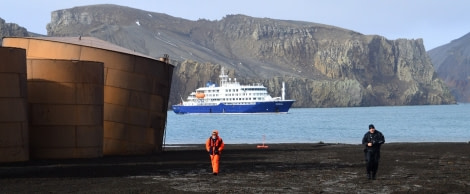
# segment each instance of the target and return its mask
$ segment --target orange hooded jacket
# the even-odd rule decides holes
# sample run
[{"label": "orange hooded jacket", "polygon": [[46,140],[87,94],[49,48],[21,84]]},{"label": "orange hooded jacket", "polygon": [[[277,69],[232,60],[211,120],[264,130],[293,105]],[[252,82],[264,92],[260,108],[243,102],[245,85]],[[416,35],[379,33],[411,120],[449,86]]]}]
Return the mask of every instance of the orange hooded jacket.
[{"label": "orange hooded jacket", "polygon": [[209,152],[210,155],[215,155],[219,154],[219,156],[224,148],[224,144],[222,138],[221,139],[218,135],[218,131],[216,130],[213,131],[217,137],[218,138],[214,141],[212,140],[212,136],[207,139],[206,142],[206,151]]}]

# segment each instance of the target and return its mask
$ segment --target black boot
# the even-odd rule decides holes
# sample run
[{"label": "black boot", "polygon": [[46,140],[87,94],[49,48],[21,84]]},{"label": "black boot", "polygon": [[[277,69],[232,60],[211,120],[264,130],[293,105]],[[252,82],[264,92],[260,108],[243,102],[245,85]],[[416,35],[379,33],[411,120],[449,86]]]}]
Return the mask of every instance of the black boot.
[{"label": "black boot", "polygon": [[372,175],[372,179],[375,180],[376,180],[376,172],[373,172]]},{"label": "black boot", "polygon": [[369,172],[368,171],[367,176],[368,180],[372,179],[371,178],[371,173]]}]

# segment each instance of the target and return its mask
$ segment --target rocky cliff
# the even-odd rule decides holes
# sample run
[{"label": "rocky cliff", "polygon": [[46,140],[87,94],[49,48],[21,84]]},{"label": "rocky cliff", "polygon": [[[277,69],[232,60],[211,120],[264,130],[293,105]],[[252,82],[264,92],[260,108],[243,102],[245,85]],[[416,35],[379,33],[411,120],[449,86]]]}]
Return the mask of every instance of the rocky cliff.
[{"label": "rocky cliff", "polygon": [[12,36],[16,36],[23,37],[30,36],[30,34],[25,28],[18,25],[19,24],[11,23],[6,23],[1,17],[0,20],[0,45],[1,45],[3,37]]},{"label": "rocky cliff", "polygon": [[95,5],[55,11],[47,27],[49,36],[93,36],[157,58],[168,53],[176,66],[170,104],[177,103],[181,97],[185,98],[189,93],[209,80],[216,81],[222,65],[242,83],[262,82],[274,96],[280,96],[282,81],[286,82],[287,98],[296,99],[295,107],[377,106],[388,105],[447,104],[456,102],[441,80],[437,77],[421,40],[388,40],[381,36],[373,35],[365,35],[352,31],[332,26],[308,22],[277,20],[266,18],[257,18],[241,15],[229,15],[218,21],[201,20],[193,21],[173,17],[168,15],[112,5]]},{"label": "rocky cliff", "polygon": [[428,53],[431,58],[433,64],[439,76],[446,84],[450,88],[451,92],[456,98],[457,101],[466,103],[470,102],[470,32],[462,37],[452,41],[449,43],[428,51]]}]

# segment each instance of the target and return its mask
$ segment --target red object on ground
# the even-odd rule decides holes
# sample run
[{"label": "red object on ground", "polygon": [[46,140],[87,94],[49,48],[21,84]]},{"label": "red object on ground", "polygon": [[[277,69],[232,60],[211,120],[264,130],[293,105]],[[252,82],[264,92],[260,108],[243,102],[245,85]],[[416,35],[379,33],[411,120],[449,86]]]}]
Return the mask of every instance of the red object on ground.
[{"label": "red object on ground", "polygon": [[268,146],[264,144],[265,140],[265,135],[263,135],[263,144],[261,145],[257,145],[257,148],[264,148],[262,149],[268,148]]}]

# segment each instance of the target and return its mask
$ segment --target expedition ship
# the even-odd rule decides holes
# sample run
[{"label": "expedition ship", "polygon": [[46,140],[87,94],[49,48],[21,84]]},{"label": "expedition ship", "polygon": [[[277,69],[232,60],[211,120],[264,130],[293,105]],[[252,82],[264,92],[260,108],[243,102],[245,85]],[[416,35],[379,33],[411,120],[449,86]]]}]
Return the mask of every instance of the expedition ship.
[{"label": "expedition ship", "polygon": [[220,77],[220,86],[210,81],[207,82],[205,87],[198,88],[188,96],[185,102],[182,98],[181,103],[171,106],[175,114],[192,114],[215,113],[287,113],[291,106],[296,100],[284,100],[285,92],[284,81],[282,84],[282,97],[272,97],[267,93],[267,88],[260,84],[242,85],[234,79],[229,78],[222,66]]}]

